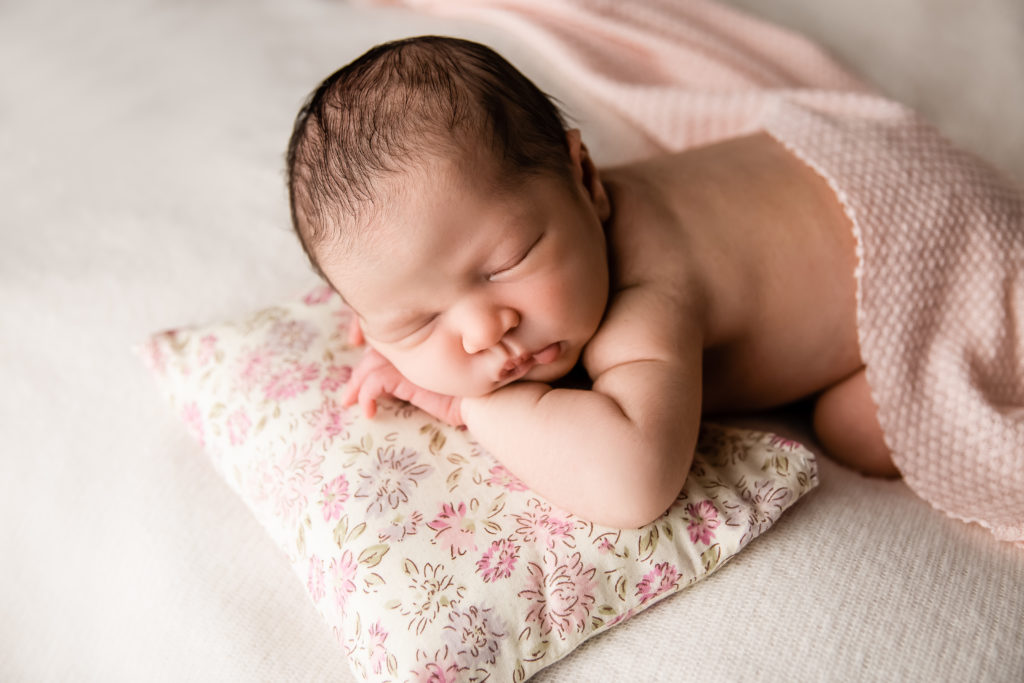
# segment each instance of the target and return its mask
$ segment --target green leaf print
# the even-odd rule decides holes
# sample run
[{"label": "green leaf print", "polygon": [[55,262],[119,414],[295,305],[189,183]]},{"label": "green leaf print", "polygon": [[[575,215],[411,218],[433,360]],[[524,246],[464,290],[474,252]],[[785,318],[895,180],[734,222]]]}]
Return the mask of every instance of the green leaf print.
[{"label": "green leaf print", "polygon": [[348,531],[348,515],[343,515],[339,520],[333,531],[333,537],[335,542],[339,548],[342,548],[345,542]]},{"label": "green leaf print", "polygon": [[720,545],[716,543],[708,548],[702,553],[701,558],[705,571],[709,572],[716,568],[721,558],[721,550]]},{"label": "green leaf print", "polygon": [[652,525],[645,531],[641,535],[638,542],[638,554],[641,561],[649,559],[653,554],[658,544],[660,534],[656,525]]},{"label": "green leaf print", "polygon": [[368,567],[373,567],[379,564],[390,548],[387,544],[377,544],[366,548],[358,555],[358,562]]}]

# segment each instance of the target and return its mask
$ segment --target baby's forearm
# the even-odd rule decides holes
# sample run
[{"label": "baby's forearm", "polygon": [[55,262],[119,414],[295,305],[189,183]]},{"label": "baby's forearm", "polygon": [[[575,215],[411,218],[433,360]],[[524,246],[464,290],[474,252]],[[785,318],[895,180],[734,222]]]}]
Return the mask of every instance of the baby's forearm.
[{"label": "baby's forearm", "polygon": [[462,400],[462,417],[473,435],[527,485],[562,507],[589,520],[614,526],[631,527],[645,524],[660,515],[677,493],[692,458],[692,446],[677,442],[675,451],[666,453],[665,442],[633,422],[611,396],[595,391],[553,389],[545,384],[528,382],[513,384],[487,396]]}]

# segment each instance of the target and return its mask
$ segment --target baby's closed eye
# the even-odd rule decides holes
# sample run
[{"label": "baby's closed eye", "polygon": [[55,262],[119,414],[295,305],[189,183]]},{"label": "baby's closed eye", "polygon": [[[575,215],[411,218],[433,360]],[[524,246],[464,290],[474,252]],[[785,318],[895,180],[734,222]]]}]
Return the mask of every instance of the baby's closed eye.
[{"label": "baby's closed eye", "polygon": [[373,340],[390,345],[406,345],[419,341],[431,327],[441,314],[432,312],[401,322],[396,325],[389,325],[379,332],[368,332]]},{"label": "baby's closed eye", "polygon": [[490,272],[487,276],[488,281],[500,281],[501,276],[508,274],[515,270],[518,266],[524,262],[537,245],[544,237],[544,232],[540,235],[524,249],[516,253],[515,256],[496,269]]},{"label": "baby's closed eye", "polygon": [[398,342],[411,342],[416,341],[426,334],[439,317],[440,313],[428,313],[418,318],[404,326],[399,338]]}]

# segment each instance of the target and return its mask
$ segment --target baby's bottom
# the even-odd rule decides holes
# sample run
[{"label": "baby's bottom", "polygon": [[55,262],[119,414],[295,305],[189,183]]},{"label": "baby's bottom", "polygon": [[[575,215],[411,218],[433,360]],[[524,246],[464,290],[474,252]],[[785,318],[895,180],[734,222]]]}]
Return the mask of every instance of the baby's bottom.
[{"label": "baby's bottom", "polygon": [[900,474],[894,465],[877,419],[877,409],[871,397],[864,368],[856,372],[825,390],[819,395],[814,408],[813,423],[815,433],[827,454],[845,465],[870,476],[896,477]]}]

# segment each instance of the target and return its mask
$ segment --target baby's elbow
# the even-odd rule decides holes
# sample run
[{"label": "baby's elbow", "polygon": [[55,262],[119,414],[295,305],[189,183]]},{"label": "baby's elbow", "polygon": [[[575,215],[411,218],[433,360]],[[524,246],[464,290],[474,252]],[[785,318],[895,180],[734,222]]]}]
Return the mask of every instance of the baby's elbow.
[{"label": "baby's elbow", "polygon": [[[674,501],[676,496],[669,499],[663,496],[653,497],[629,493],[624,495],[624,499],[611,502],[602,507],[600,511],[591,521],[610,527],[624,529],[638,529],[651,523],[663,516]],[[627,495],[630,500],[626,500]]]},{"label": "baby's elbow", "polygon": [[589,521],[614,528],[635,529],[647,525],[663,516],[679,496],[692,463],[694,444],[686,444],[687,438],[676,434],[666,434],[656,438],[632,430],[623,434],[621,438],[607,435],[590,449],[592,466],[583,488],[588,491],[587,502],[576,512]]},{"label": "baby's elbow", "polygon": [[681,485],[675,489],[670,491],[661,486],[658,490],[649,490],[637,501],[631,506],[627,517],[624,521],[623,528],[636,529],[647,525],[661,518],[668,510],[676,500],[681,489]]},{"label": "baby's elbow", "polygon": [[641,506],[631,506],[627,509],[618,509],[611,515],[603,519],[596,521],[602,525],[617,529],[632,530],[641,528],[659,519],[666,511],[668,507],[657,510]]},{"label": "baby's elbow", "polygon": [[632,476],[622,476],[612,490],[612,496],[602,514],[606,519],[600,521],[609,526],[627,529],[634,529],[642,527],[662,517],[678,497],[685,480],[686,472],[671,468],[667,471],[663,468],[652,468],[645,472],[632,471]]}]

